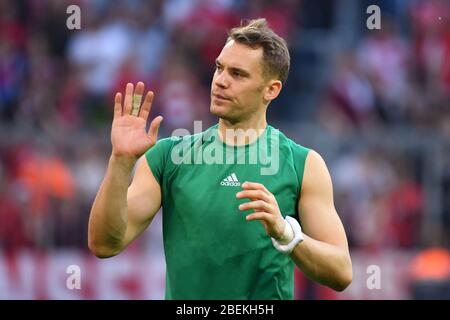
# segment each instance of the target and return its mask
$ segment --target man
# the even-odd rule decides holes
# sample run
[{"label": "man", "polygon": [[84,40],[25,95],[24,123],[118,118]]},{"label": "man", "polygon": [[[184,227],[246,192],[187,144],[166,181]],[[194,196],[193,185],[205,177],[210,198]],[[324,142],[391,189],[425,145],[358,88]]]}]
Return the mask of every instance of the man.
[{"label": "man", "polygon": [[[326,166],[320,155],[295,143],[266,123],[266,111],[269,103],[277,97],[288,74],[290,57],[285,41],[268,28],[265,19],[257,19],[244,26],[232,29],[225,45],[217,60],[211,88],[211,112],[220,118],[218,124],[199,134],[178,138],[166,138],[157,142],[157,132],[163,117],[158,116],[151,122],[148,135],[145,129],[154,94],[149,90],[141,107],[140,100],[144,92],[144,83],[138,83],[133,94],[133,84],[127,84],[123,108],[121,93],[116,94],[111,137],[112,153],[106,174],[92,208],[89,225],[89,248],[97,256],[103,258],[114,256],[122,251],[147,228],[159,209],[163,206],[163,235],[167,269],[166,276],[166,299],[294,299],[293,285],[294,263],[310,278],[339,291],[344,290],[352,281],[352,268],[345,231],[333,204],[332,182]],[[268,164],[267,159],[277,163],[264,171],[263,164]],[[260,156],[253,162],[246,160],[255,156],[255,148]],[[134,177],[129,185],[133,169],[139,158]]]}]

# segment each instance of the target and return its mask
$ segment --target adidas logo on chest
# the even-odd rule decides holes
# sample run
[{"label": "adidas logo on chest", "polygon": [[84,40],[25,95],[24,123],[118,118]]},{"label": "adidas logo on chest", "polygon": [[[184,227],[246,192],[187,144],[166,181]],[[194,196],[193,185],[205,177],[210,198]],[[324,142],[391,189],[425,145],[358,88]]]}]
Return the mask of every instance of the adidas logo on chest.
[{"label": "adidas logo on chest", "polygon": [[234,173],[233,173],[226,178],[224,179],[220,182],[221,187],[222,186],[227,186],[236,187],[241,185],[241,184],[237,178],[236,174]]}]

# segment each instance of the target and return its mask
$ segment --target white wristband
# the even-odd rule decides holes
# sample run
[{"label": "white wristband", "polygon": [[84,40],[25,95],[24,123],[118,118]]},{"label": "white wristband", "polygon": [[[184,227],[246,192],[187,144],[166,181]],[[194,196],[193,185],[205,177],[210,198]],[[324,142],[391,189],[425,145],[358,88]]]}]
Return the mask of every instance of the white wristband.
[{"label": "white wristband", "polygon": [[279,244],[284,245],[288,244],[289,243],[293,240],[294,236],[294,234],[293,229],[289,223],[285,221],[285,226],[283,232],[283,233],[277,240]]},{"label": "white wristband", "polygon": [[296,219],[286,215],[285,219],[286,223],[291,227],[294,235],[293,239],[288,243],[286,244],[281,244],[280,242],[273,238],[271,238],[273,244],[276,249],[284,254],[288,254],[291,253],[295,246],[304,240],[300,224],[299,223]]}]

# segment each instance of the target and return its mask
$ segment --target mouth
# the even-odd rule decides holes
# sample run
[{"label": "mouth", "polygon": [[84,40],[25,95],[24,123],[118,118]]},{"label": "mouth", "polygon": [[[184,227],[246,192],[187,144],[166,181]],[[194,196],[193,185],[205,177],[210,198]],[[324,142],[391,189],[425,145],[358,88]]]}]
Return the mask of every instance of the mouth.
[{"label": "mouth", "polygon": [[217,99],[219,100],[230,101],[231,99],[225,96],[219,94],[213,93],[212,92],[212,96]]}]

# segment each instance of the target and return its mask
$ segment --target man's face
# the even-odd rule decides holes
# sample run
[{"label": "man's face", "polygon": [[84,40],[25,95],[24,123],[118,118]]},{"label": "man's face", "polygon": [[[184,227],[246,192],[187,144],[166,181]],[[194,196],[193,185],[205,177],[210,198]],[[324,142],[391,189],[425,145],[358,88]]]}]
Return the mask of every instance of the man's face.
[{"label": "man's face", "polygon": [[224,47],[216,60],[216,70],[213,77],[211,88],[211,99],[210,110],[212,114],[232,122],[238,122],[249,118],[252,113],[265,111],[265,103],[263,98],[263,94],[265,82],[263,75],[262,61],[263,57],[263,48],[254,49],[231,40]]}]

